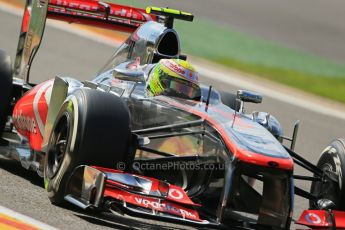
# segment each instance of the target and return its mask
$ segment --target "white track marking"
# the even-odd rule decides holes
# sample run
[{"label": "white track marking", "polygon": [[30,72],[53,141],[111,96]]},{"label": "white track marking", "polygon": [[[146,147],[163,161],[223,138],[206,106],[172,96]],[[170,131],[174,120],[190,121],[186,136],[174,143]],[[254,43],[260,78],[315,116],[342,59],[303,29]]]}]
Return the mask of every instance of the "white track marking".
[{"label": "white track marking", "polygon": [[25,224],[32,225],[32,226],[40,229],[49,230],[57,230],[57,228],[52,227],[48,225],[34,219],[19,213],[7,208],[0,206],[0,214],[3,214],[18,220],[19,221],[23,222]]},{"label": "white track marking", "polygon": [[[327,102],[316,99],[312,100],[305,98],[301,99],[301,95],[292,95],[292,93],[286,92],[282,92],[274,86],[269,86],[262,84],[258,81],[254,82],[250,79],[248,79],[233,71],[229,70],[221,70],[207,66],[207,68],[196,61],[193,63],[197,68],[201,75],[207,78],[218,82],[232,85],[236,87],[257,91],[262,93],[266,96],[277,100],[309,110],[318,113],[340,119],[345,120],[345,106],[341,105],[335,106],[329,106]],[[78,29],[74,26],[63,22],[52,21],[48,21],[48,25],[53,27],[79,36],[91,40],[114,47],[118,47],[119,43],[110,38],[98,34],[93,32]],[[7,4],[0,3],[0,10],[12,14],[20,16],[22,15],[22,10],[20,10]],[[308,97],[313,98],[313,95]]]}]

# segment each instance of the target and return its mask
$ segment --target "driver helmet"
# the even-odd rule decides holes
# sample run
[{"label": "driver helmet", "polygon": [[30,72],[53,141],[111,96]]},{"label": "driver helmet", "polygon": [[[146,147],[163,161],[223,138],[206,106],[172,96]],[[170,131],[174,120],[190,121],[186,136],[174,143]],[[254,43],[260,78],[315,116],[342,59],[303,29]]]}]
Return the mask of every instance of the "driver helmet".
[{"label": "driver helmet", "polygon": [[148,79],[148,84],[147,88],[149,92],[152,96],[163,95],[185,98],[185,99],[200,100],[201,92],[199,84],[199,74],[195,70],[190,63],[184,60],[178,59],[161,59],[153,68],[150,73]]}]

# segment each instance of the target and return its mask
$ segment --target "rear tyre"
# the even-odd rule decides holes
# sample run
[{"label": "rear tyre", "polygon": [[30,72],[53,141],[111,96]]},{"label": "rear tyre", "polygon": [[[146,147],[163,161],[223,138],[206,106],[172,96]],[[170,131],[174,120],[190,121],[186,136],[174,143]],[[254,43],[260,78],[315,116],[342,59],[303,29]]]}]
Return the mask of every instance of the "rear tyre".
[{"label": "rear tyre", "polygon": [[51,203],[58,205],[63,204],[66,189],[66,185],[73,170],[80,165],[92,165],[110,168],[115,168],[117,162],[128,162],[128,157],[131,133],[130,130],[130,115],[127,105],[118,97],[111,94],[89,89],[81,89],[74,93],[72,97],[63,104],[58,115],[50,136],[49,140],[47,153],[45,158],[44,175],[44,183]]},{"label": "rear tyre", "polygon": [[[340,210],[345,210],[345,177],[342,175],[345,175],[345,139],[336,139],[328,146],[325,149],[321,155],[317,165],[320,169],[325,170],[329,170],[335,173],[338,177],[339,183],[331,181],[321,182],[312,182],[311,187],[311,193],[316,196],[320,198],[324,198],[333,201],[335,205],[335,209]],[[310,208],[317,208],[314,202],[310,201]]]},{"label": "rear tyre", "polygon": [[237,98],[237,95],[235,94],[223,91],[219,91],[221,98],[222,103],[227,106],[236,111],[239,111],[240,107],[240,102]]},{"label": "rear tyre", "polygon": [[12,71],[11,60],[9,56],[7,55],[5,51],[1,50],[0,51],[0,138],[2,135],[2,133],[6,123],[8,114],[9,113],[10,103],[10,99],[12,88]]}]

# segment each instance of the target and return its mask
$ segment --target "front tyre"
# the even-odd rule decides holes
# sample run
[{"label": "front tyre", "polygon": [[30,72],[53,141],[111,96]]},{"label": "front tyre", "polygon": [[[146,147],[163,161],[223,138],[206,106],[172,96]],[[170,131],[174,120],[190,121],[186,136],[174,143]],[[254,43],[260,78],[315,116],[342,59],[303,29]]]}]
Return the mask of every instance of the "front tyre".
[{"label": "front tyre", "polygon": [[[329,180],[322,182],[312,182],[311,187],[311,194],[312,194],[320,198],[328,199],[334,202],[336,210],[345,210],[345,148],[345,139],[336,139],[328,146],[325,149],[322,153],[318,162],[316,166],[323,170],[327,170],[331,171],[338,176],[339,183]],[[310,207],[314,209],[317,208],[314,202],[310,200]]]},{"label": "front tyre", "polygon": [[129,151],[131,133],[130,128],[130,115],[127,105],[117,96],[111,94],[89,89],[82,89],[75,92],[62,106],[53,127],[49,140],[47,153],[45,158],[44,173],[44,182],[50,201],[54,204],[59,205],[63,204],[66,189],[66,185],[71,174],[76,167],[80,165],[92,165],[110,168],[115,168],[117,162],[128,162]]},{"label": "front tyre", "polygon": [[10,99],[12,88],[12,67],[10,58],[6,53],[5,51],[1,50],[0,51],[0,138],[1,136],[7,120],[8,112],[9,114],[10,103]]}]

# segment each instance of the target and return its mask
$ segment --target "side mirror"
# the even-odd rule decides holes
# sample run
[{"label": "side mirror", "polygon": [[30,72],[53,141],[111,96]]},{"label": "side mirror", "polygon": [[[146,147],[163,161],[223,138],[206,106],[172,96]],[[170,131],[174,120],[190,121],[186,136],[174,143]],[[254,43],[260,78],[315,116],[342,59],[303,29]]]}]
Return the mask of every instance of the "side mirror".
[{"label": "side mirror", "polygon": [[257,103],[261,103],[263,98],[261,94],[254,92],[246,90],[238,90],[237,93],[237,98],[242,101],[245,102]]},{"label": "side mirror", "polygon": [[130,62],[127,62],[117,65],[113,71],[113,76],[118,79],[120,80],[137,82],[145,82],[145,75],[143,71],[139,69],[135,68],[130,68],[128,67],[134,63]]},{"label": "side mirror", "polygon": [[120,80],[137,82],[145,82],[144,73],[140,71],[124,70],[119,70],[115,69],[113,73],[113,76],[118,79]]}]

